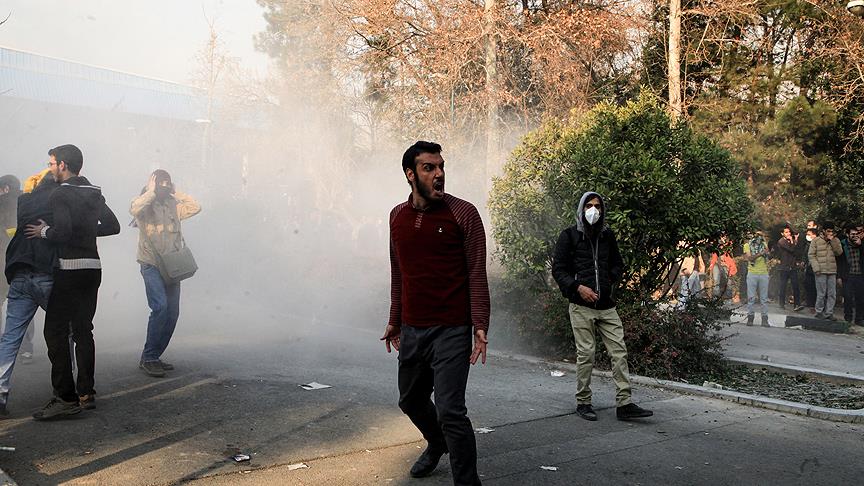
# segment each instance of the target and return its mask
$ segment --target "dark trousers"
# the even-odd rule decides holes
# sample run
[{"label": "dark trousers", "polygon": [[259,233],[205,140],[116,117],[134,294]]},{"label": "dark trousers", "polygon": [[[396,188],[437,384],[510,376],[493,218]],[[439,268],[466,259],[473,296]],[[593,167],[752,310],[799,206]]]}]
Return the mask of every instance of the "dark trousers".
[{"label": "dark trousers", "polygon": [[[101,281],[101,270],[58,270],[54,272],[54,282],[45,317],[44,334],[52,367],[51,376],[55,395],[65,401],[77,401],[79,396],[94,394],[95,347],[93,337],[93,319],[96,310],[98,291]],[[75,344],[75,352],[78,369],[77,392],[73,374],[69,343],[70,330]]]},{"label": "dark trousers", "polygon": [[805,302],[806,306],[811,308],[815,308],[817,294],[816,290],[815,275],[808,265],[804,278]]},{"label": "dark trousers", "polygon": [[[439,326],[424,328],[403,326],[401,331],[398,374],[398,382],[400,395],[399,406],[420,431],[433,450],[448,449],[454,485],[467,486],[481,485],[477,470],[477,456],[474,432],[465,404],[465,395],[470,365],[469,361],[473,346],[472,326],[447,327]],[[434,391],[434,401],[429,400]]]},{"label": "dark trousers", "polygon": [[800,287],[798,277],[798,273],[796,269],[786,270],[779,270],[779,302],[781,306],[785,306],[787,302],[786,295],[787,283],[790,279],[793,291],[794,306],[800,306]]},{"label": "dark trousers", "polygon": [[[844,283],[844,289],[845,293],[844,300],[844,306],[847,299],[850,301],[850,305],[854,306],[854,322],[859,324],[864,323],[864,276],[858,275],[850,275]],[[853,316],[850,315],[848,320],[851,321]]]}]

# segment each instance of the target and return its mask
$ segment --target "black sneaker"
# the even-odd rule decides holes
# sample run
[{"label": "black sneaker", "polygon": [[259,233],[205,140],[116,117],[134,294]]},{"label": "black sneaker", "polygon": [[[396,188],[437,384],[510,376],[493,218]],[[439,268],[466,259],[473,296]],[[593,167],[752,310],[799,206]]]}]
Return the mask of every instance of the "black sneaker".
[{"label": "black sneaker", "polygon": [[801,305],[796,305],[793,310],[796,312],[799,312],[805,309],[805,307]]},{"label": "black sneaker", "polygon": [[59,398],[54,397],[43,408],[32,415],[35,420],[48,420],[77,414],[81,412],[81,408],[77,401],[71,402],[67,402]]},{"label": "black sneaker", "polygon": [[598,417],[597,416],[591,404],[577,404],[577,408],[576,411],[579,416],[586,420],[591,421],[596,421]]},{"label": "black sneaker", "polygon": [[9,413],[6,407],[6,404],[0,404],[0,420],[7,418],[8,418],[9,414]]},{"label": "black sneaker", "polygon": [[171,371],[175,369],[174,365],[163,361],[161,359],[157,361],[161,366],[163,370],[167,371]]},{"label": "black sneaker", "polygon": [[159,361],[143,361],[139,363],[139,368],[145,372],[148,376],[155,377],[165,377],[165,372]]},{"label": "black sneaker", "polygon": [[821,312],[817,312],[814,316],[814,318],[819,319],[824,319],[825,317]]},{"label": "black sneaker", "polygon": [[833,314],[831,315],[827,315],[823,318],[830,321],[835,321],[837,320],[835,316]]},{"label": "black sneaker", "polygon": [[754,320],[754,315],[748,315],[747,318],[746,325],[749,326],[753,326]]},{"label": "black sneaker", "polygon": [[616,408],[616,415],[618,420],[628,420],[638,418],[645,418],[653,416],[653,412],[642,408],[633,403],[622,406]]},{"label": "black sneaker", "polygon": [[92,394],[79,396],[79,403],[80,407],[84,410],[91,410],[96,408],[95,399],[95,393]]},{"label": "black sneaker", "polygon": [[448,453],[447,449],[434,448],[430,445],[419,457],[410,470],[411,477],[416,478],[420,478],[428,476],[434,471],[443,455]]},{"label": "black sneaker", "polygon": [[771,327],[767,316],[763,315],[762,317],[761,324],[762,327]]}]

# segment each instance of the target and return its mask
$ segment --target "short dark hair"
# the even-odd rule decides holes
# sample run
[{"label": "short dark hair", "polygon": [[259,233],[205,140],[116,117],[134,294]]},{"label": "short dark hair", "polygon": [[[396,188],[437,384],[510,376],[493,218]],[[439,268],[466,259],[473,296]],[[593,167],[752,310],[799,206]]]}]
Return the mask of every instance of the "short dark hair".
[{"label": "short dark hair", "polygon": [[417,141],[404,152],[402,159],[402,165],[403,173],[408,169],[410,169],[416,173],[416,158],[423,153],[440,154],[442,150],[441,145],[433,142],[423,141]]},{"label": "short dark hair", "polygon": [[54,156],[58,164],[62,161],[66,164],[68,170],[78,176],[83,166],[83,155],[80,149],[74,145],[70,144],[62,145],[49,150],[49,156]]}]

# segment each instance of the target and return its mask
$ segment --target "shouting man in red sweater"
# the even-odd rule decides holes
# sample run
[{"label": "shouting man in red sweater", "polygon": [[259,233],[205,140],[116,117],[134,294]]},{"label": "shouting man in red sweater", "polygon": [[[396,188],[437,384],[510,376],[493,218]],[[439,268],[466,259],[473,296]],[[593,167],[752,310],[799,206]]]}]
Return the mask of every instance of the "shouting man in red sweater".
[{"label": "shouting man in red sweater", "polygon": [[[419,141],[403,154],[402,167],[412,191],[407,201],[395,207],[390,214],[391,302],[389,322],[383,337],[388,352],[394,347],[399,353],[398,384],[400,393],[399,406],[422,433],[429,445],[410,470],[411,477],[425,477],[433,472],[443,454],[449,453],[454,485],[479,485],[475,436],[465,405],[465,394],[470,364],[480,361],[485,364],[490,305],[486,268],[485,232],[479,213],[472,204],[445,193],[444,161],[439,144]],[[434,404],[430,399],[434,390]]]}]

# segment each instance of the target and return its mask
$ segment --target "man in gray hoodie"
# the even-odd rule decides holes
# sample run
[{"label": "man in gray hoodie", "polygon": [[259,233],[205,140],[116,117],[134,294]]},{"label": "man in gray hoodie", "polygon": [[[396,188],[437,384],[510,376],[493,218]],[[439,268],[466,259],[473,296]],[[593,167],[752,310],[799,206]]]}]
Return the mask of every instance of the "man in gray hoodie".
[{"label": "man in gray hoodie", "polygon": [[622,321],[616,312],[614,296],[616,286],[622,278],[624,265],[614,233],[605,223],[606,208],[603,198],[595,192],[586,192],[581,198],[577,211],[578,219],[576,224],[562,231],[558,239],[553,256],[552,273],[563,295],[570,301],[569,312],[577,349],[577,412],[582,418],[593,421],[598,419],[592,407],[592,395],[590,384],[596,349],[595,331],[599,331],[612,362],[613,378],[617,387],[616,402],[616,415],[619,420],[649,417],[654,414],[631,402],[631,389]]}]

